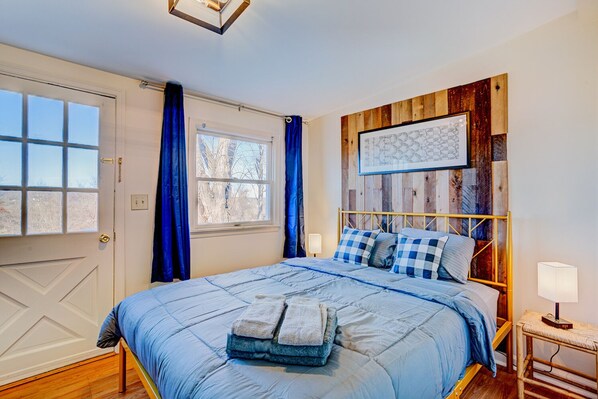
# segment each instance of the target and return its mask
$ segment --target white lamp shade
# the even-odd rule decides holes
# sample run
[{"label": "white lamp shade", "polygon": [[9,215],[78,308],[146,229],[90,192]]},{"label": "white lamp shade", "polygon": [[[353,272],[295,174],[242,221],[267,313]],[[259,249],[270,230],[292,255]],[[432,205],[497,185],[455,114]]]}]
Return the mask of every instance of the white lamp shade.
[{"label": "white lamp shade", "polygon": [[320,254],[322,251],[322,238],[321,234],[309,234],[308,237],[308,241],[309,251],[313,254]]},{"label": "white lamp shade", "polygon": [[557,303],[566,302],[578,302],[578,292],[577,267],[557,262],[538,262],[538,295],[542,297]]}]

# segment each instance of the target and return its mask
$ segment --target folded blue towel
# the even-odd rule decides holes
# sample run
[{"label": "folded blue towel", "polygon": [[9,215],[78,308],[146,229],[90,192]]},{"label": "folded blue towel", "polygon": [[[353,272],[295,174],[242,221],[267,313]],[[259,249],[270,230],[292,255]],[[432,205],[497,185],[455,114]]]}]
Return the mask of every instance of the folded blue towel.
[{"label": "folded blue towel", "polygon": [[321,366],[325,364],[331,352],[336,334],[337,320],[337,313],[335,308],[328,308],[326,326],[323,344],[318,346],[299,346],[283,345],[278,343],[278,330],[276,333],[274,339],[270,340],[242,337],[232,334],[228,334],[227,341],[227,353],[232,358],[257,359],[267,360],[278,363],[317,366]]}]

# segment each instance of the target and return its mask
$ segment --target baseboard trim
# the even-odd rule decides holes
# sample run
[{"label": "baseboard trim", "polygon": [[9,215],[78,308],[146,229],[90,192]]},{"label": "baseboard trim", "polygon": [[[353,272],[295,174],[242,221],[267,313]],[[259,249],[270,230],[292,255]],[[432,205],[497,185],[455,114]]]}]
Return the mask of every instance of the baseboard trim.
[{"label": "baseboard trim", "polygon": [[8,389],[40,379],[71,369],[75,368],[79,366],[91,363],[108,357],[115,356],[114,351],[109,353],[103,354],[82,360],[72,362],[72,363],[61,366],[45,372],[28,376],[8,382],[4,385],[0,385],[0,392],[4,391]]}]

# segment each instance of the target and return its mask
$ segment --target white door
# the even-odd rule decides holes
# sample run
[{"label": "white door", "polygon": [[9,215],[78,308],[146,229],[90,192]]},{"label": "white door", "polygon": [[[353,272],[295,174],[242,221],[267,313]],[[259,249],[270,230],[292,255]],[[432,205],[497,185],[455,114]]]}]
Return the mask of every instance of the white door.
[{"label": "white door", "polygon": [[[115,99],[104,96],[0,75],[0,385],[53,369],[106,352],[95,347],[100,325],[113,304],[113,261],[114,171],[115,132]],[[104,242],[99,242],[100,234],[105,234]]]}]

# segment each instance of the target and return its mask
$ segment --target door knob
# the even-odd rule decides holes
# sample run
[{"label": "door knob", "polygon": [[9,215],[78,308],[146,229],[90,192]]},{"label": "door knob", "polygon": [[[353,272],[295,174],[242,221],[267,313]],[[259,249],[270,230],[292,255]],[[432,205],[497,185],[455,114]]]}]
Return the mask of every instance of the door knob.
[{"label": "door knob", "polygon": [[110,240],[110,236],[106,234],[101,234],[99,238],[99,241],[102,243],[108,243]]}]

